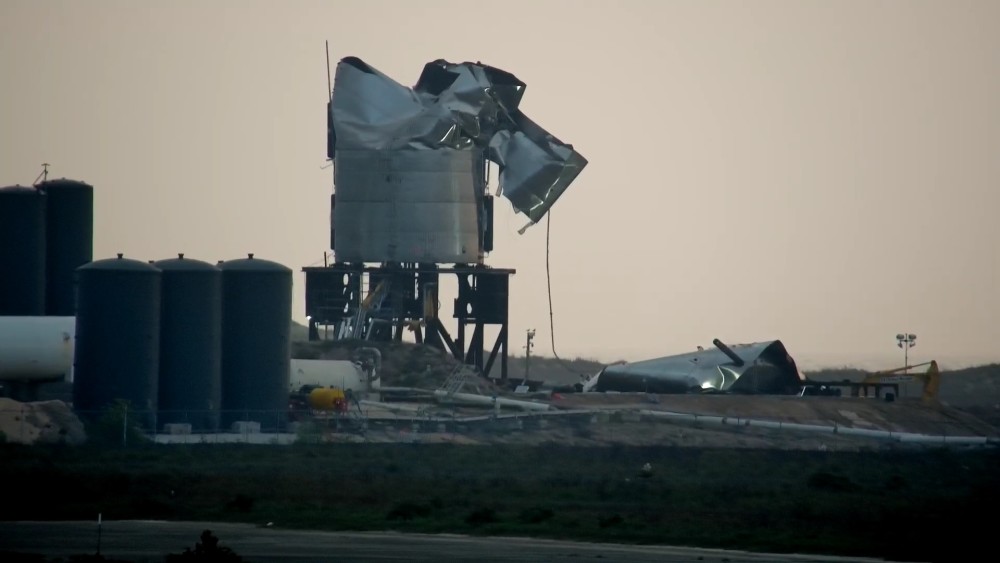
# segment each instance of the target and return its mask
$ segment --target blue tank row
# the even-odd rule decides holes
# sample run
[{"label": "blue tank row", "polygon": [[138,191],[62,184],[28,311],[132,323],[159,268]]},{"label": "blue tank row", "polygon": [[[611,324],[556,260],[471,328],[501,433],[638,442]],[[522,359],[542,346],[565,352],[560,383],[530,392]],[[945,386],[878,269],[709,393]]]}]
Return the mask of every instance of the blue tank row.
[{"label": "blue tank row", "polygon": [[83,182],[65,179],[54,179],[30,187],[14,186],[0,189],[0,316],[71,316],[75,313],[74,298],[74,271],[92,260],[93,220],[93,187]]},{"label": "blue tank row", "polygon": [[118,399],[128,400],[135,408],[158,415],[154,421],[150,415],[144,424],[190,423],[194,429],[214,429],[241,420],[258,421],[263,429],[281,429],[288,399],[292,271],[276,262],[255,259],[251,253],[248,258],[212,264],[183,257],[148,263],[121,257],[93,262],[77,269],[78,279],[74,384],[74,407],[82,413],[99,411]]}]

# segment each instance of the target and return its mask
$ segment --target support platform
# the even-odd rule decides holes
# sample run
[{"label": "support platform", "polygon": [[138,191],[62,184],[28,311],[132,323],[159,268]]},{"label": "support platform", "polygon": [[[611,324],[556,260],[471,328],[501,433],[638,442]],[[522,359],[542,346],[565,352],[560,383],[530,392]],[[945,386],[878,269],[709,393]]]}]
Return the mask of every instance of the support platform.
[{"label": "support platform", "polygon": [[[481,265],[395,264],[377,266],[349,263],[335,263],[328,266],[302,268],[306,278],[305,312],[308,318],[310,340],[353,338],[378,341],[402,341],[404,331],[413,331],[416,342],[433,346],[450,353],[458,360],[473,367],[485,377],[489,377],[497,359],[500,359],[499,380],[507,382],[509,280],[516,270],[493,268]],[[453,275],[457,284],[452,316],[457,322],[455,337],[450,334],[440,316],[441,305],[438,298],[440,280]],[[499,333],[486,355],[485,329],[488,325],[499,325]]]}]

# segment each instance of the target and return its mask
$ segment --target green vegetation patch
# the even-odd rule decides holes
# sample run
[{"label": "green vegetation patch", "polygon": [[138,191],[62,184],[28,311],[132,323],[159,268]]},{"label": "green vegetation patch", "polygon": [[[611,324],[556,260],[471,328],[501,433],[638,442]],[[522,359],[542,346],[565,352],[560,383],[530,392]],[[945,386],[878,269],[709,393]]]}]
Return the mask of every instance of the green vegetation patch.
[{"label": "green vegetation patch", "polygon": [[947,560],[953,546],[980,546],[989,536],[984,518],[1000,500],[997,470],[1000,454],[991,450],[965,451],[825,452],[647,447],[481,446],[390,444],[303,444],[285,447],[243,445],[138,445],[127,448],[76,447],[30,447],[0,444],[0,479],[24,490],[45,491],[45,503],[19,494],[0,504],[0,518],[7,520],[89,519],[99,512],[109,519],[154,519],[267,523],[289,528],[512,535],[604,541],[685,545],[785,552],[808,552],[924,560]]}]

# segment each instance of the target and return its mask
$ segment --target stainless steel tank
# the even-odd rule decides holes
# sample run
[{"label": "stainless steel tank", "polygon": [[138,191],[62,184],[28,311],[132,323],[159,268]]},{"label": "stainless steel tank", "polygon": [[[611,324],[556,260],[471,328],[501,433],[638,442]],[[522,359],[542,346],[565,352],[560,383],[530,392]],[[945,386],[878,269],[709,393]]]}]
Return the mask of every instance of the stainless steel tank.
[{"label": "stainless steel tank", "polygon": [[337,150],[335,161],[336,205],[333,212],[333,224],[336,231],[334,251],[338,262],[481,263],[483,258],[482,223],[484,219],[484,156],[479,150]]}]

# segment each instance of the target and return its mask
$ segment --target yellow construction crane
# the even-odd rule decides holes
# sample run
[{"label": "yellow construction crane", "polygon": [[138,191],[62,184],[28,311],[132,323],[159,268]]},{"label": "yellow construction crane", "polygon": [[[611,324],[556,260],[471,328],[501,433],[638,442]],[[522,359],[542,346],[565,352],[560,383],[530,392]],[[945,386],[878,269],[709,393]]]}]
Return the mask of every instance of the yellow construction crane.
[{"label": "yellow construction crane", "polygon": [[[927,403],[936,401],[940,385],[940,372],[936,360],[926,362],[898,368],[871,373],[862,380],[861,384],[892,383],[900,383],[917,379],[923,382],[922,400]],[[916,373],[909,373],[910,369],[928,366],[924,372]]]}]

